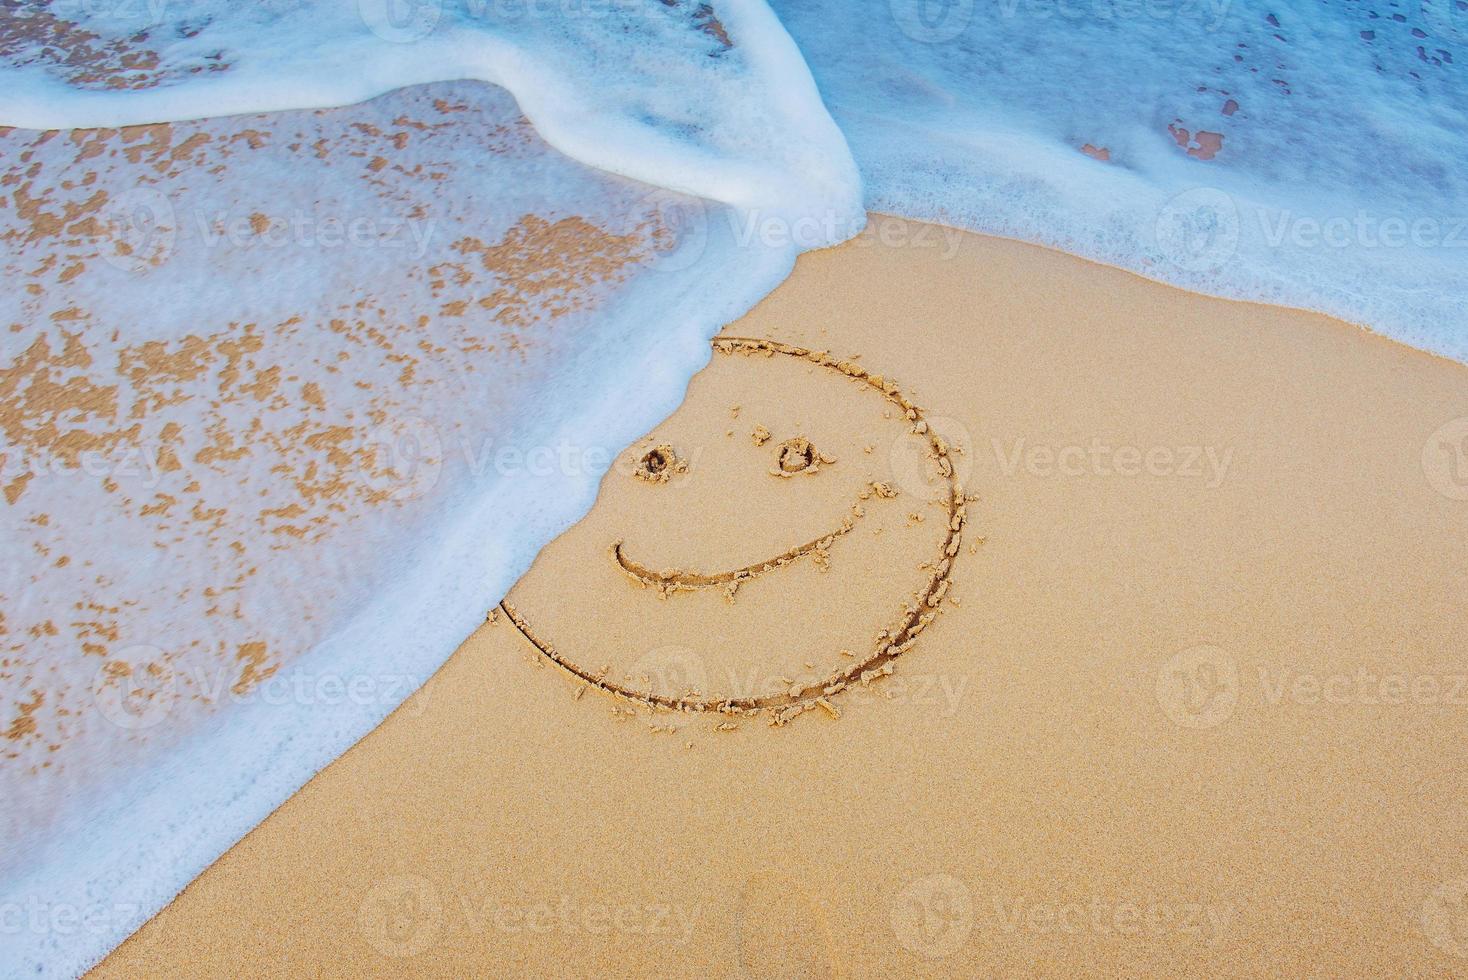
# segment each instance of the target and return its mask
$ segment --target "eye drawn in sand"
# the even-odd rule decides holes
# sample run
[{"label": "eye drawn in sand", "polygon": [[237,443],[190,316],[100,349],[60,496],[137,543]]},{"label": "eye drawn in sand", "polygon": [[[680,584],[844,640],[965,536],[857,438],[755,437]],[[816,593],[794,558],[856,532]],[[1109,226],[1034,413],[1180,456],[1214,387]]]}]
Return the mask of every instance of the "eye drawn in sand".
[{"label": "eye drawn in sand", "polygon": [[[959,555],[966,515],[966,497],[949,457],[950,447],[929,425],[923,411],[890,379],[826,352],[755,338],[721,337],[712,342],[716,352],[725,356],[782,357],[802,360],[858,382],[864,390],[875,393],[901,412],[908,438],[921,440],[941,480],[941,495],[933,502],[944,510],[947,525],[930,561],[924,563],[925,581],[896,621],[877,632],[866,654],[839,651],[848,659],[819,680],[794,684],[773,694],[712,698],[692,689],[680,696],[609,679],[607,666],[591,670],[541,636],[511,601],[502,601],[491,619],[500,611],[538,653],[583,683],[581,690],[593,688],[623,700],[658,710],[740,716],[766,715],[771,725],[779,726],[808,711],[820,709],[832,717],[839,717],[839,697],[853,684],[867,685],[893,673],[896,659],[911,650],[921,633],[934,622],[949,589],[953,565]],[[732,601],[742,584],[808,557],[824,568],[833,547],[854,529],[865,514],[863,500],[877,505],[898,495],[885,483],[871,483],[836,527],[826,533],[757,563],[721,570],[655,569],[632,558],[621,539],[610,544],[610,559],[636,585],[654,590],[664,599],[683,592],[720,588]],[[823,466],[840,466],[838,460],[815,447],[807,437],[797,436],[762,451],[773,452],[771,474],[781,478],[818,473]],[[656,482],[658,476],[669,472],[679,458],[672,445],[664,443],[646,453],[635,476]],[[769,441],[755,437],[756,446]]]},{"label": "eye drawn in sand", "polygon": [[680,457],[672,445],[664,443],[647,452],[638,463],[633,475],[644,482],[657,484],[668,482],[673,476],[686,472],[688,468],[687,462]]},{"label": "eye drawn in sand", "polygon": [[804,436],[783,441],[777,448],[776,465],[770,471],[771,475],[787,478],[800,474],[814,474],[819,472],[821,464],[835,464],[835,458],[819,451]]}]

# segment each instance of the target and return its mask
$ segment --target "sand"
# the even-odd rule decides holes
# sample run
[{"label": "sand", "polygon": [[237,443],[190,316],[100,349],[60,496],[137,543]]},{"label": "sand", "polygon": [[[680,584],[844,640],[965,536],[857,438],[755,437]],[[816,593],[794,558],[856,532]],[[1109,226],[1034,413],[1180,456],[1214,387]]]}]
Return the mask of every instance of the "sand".
[{"label": "sand", "polygon": [[[1468,840],[1464,599],[1468,594],[1468,477],[1459,440],[1468,427],[1468,371],[1321,316],[1199,297],[1051,251],[878,216],[862,240],[802,258],[793,277],[725,334],[827,352],[897,385],[929,431],[868,382],[791,353],[716,352],[676,413],[616,462],[590,515],[545,550],[505,604],[571,670],[555,665],[501,609],[420,692],[242,841],[98,969],[98,975],[642,975],[789,976],[984,975],[1445,975],[1468,970]],[[915,636],[877,638],[916,608],[940,614]],[[961,502],[955,503],[929,433],[941,435]],[[670,703],[668,711],[607,693],[608,686]]]}]

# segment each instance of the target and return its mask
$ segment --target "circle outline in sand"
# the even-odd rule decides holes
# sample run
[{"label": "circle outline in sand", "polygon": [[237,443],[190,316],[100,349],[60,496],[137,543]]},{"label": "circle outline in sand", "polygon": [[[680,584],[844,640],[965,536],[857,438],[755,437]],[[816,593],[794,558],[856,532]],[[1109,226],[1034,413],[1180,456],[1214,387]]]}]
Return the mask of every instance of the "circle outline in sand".
[{"label": "circle outline in sand", "polygon": [[966,495],[949,458],[949,447],[926,422],[923,410],[907,399],[895,382],[850,360],[837,358],[828,352],[773,341],[744,337],[716,337],[711,344],[717,353],[765,356],[783,355],[809,361],[864,384],[903,411],[914,435],[927,441],[939,472],[948,485],[947,502],[948,528],[930,577],[915,602],[909,603],[899,624],[878,634],[872,652],[819,681],[776,694],[746,697],[706,698],[695,694],[679,697],[631,689],[567,660],[555,647],[537,636],[530,624],[507,599],[496,607],[540,654],[587,685],[625,700],[657,709],[742,716],[768,713],[772,725],[780,726],[804,712],[819,708],[836,717],[839,713],[830,701],[854,681],[865,684],[892,673],[894,661],[914,646],[920,633],[935,620],[950,584],[952,568],[959,554],[966,517]]}]

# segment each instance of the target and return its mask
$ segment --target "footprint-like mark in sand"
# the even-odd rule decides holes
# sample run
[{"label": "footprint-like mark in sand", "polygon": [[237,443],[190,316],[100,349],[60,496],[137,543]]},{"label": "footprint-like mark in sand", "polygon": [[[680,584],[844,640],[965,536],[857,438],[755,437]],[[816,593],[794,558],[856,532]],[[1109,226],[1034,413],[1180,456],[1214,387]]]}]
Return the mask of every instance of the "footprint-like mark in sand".
[{"label": "footprint-like mark in sand", "polygon": [[[721,337],[712,342],[717,354],[799,358],[860,382],[903,412],[913,437],[923,439],[946,487],[947,529],[939,551],[930,566],[929,578],[915,600],[907,604],[900,619],[876,635],[871,651],[822,679],[778,693],[751,697],[706,698],[692,692],[682,697],[633,689],[575,663],[536,631],[509,601],[499,603],[508,620],[541,655],[588,685],[619,698],[650,707],[683,712],[746,716],[766,713],[772,725],[782,725],[804,712],[820,709],[839,717],[835,702],[851,683],[866,684],[892,673],[895,661],[914,646],[919,636],[938,616],[960,548],[966,516],[966,494],[955,474],[948,444],[929,426],[923,410],[909,400],[896,383],[853,362],[822,351],[757,338]],[[727,571],[701,572],[652,569],[629,558],[620,540],[611,544],[611,559],[638,585],[655,589],[665,598],[678,592],[723,587],[731,598],[741,583],[809,556],[821,562],[831,546],[854,527],[856,518],[848,516],[829,533],[758,563]],[[799,437],[778,446],[775,475],[790,477],[836,463]],[[637,476],[656,479],[669,469],[676,458],[671,447],[658,446],[642,466],[654,472]],[[891,495],[878,485],[877,497]]]}]

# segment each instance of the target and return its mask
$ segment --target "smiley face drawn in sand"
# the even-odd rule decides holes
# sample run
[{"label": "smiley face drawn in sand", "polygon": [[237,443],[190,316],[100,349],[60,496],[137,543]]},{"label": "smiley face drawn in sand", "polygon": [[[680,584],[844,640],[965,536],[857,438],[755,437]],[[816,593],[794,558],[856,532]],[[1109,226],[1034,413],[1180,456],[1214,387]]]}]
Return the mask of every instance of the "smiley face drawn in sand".
[{"label": "smiley face drawn in sand", "polygon": [[[709,573],[691,572],[678,569],[654,570],[631,559],[625,554],[622,540],[614,541],[610,549],[612,559],[622,571],[640,585],[654,588],[664,597],[675,592],[721,587],[732,600],[740,585],[759,575],[809,555],[822,566],[829,561],[829,550],[835,539],[854,529],[854,516],[848,516],[830,532],[771,557],[735,569]],[[835,464],[836,458],[818,450],[806,437],[795,437],[778,444],[769,475],[785,478],[819,473],[822,465]],[[652,483],[666,482],[675,475],[688,472],[688,465],[670,444],[659,444],[644,454],[633,474],[639,479]],[[763,445],[769,438],[768,431],[759,425],[753,435],[756,446]],[[880,493],[891,493],[890,489],[881,484]]]},{"label": "smiley face drawn in sand", "polygon": [[[938,510],[928,528],[920,584],[896,616],[875,632],[866,651],[826,651],[827,668],[767,691],[722,695],[690,688],[678,691],[614,677],[608,665],[594,665],[596,639],[579,638],[580,650],[562,650],[508,597],[498,608],[539,654],[580,681],[578,696],[593,688],[629,703],[666,711],[744,716],[763,714],[776,726],[814,709],[839,717],[838,702],[851,685],[868,685],[893,673],[895,661],[909,651],[938,616],[951,585],[953,567],[961,551],[967,499],[955,473],[948,444],[930,427],[923,412],[896,383],[850,360],[802,347],[753,338],[721,337],[712,342],[717,356],[789,360],[855,385],[890,421],[895,437],[916,440],[924,446],[935,498],[920,505]],[[843,514],[825,532],[753,562],[742,561],[735,567],[686,569],[633,557],[634,550],[622,537],[613,540],[607,550],[612,565],[629,581],[667,601],[687,593],[713,593],[733,602],[747,584],[771,575],[791,575],[786,570],[808,558],[822,573],[829,567],[832,555],[866,519],[867,508],[888,507],[890,518],[906,508],[886,481],[868,480]],[[825,472],[841,472],[844,463],[805,433],[774,433],[759,424],[750,435],[768,475],[791,487]],[[674,442],[659,442],[640,452],[633,474],[637,483],[661,488],[657,492],[677,493],[677,482],[690,468]],[[908,529],[924,523],[922,513],[908,513]],[[859,460],[845,464],[854,478]],[[805,667],[814,668],[814,655],[807,653]],[[793,633],[803,634],[796,615]]]}]

